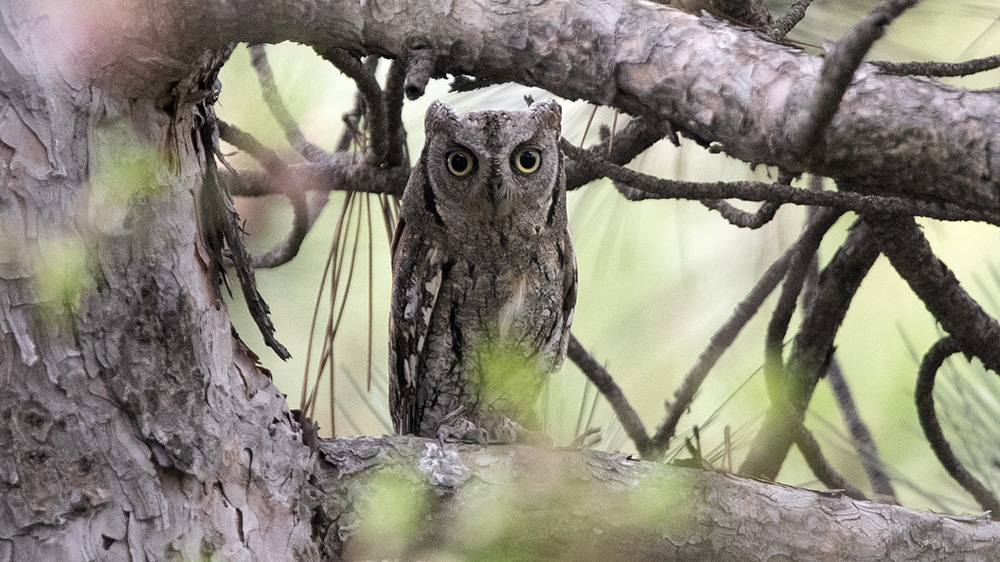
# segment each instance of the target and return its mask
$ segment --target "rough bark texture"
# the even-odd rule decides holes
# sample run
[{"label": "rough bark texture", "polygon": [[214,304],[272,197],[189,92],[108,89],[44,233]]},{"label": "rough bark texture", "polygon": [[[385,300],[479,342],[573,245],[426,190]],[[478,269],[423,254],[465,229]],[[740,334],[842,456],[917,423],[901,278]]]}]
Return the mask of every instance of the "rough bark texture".
[{"label": "rough bark texture", "polygon": [[[779,560],[811,561],[994,560],[1000,555],[999,523],[980,517],[941,516],[890,505],[851,500],[837,492],[817,492],[716,473],[632,460],[624,455],[582,450],[466,446],[442,448],[433,440],[396,437],[339,439],[322,444],[321,455],[329,465],[321,474],[327,520],[334,521],[326,536],[360,534],[347,557],[427,559],[439,548],[471,557],[481,548],[503,544],[515,553],[520,542],[549,550],[537,552],[539,560],[581,560],[744,561]],[[395,475],[408,493],[425,498],[425,508],[412,516],[422,519],[428,532],[417,541],[382,533],[374,540],[364,535],[375,530],[364,521],[375,516],[366,502],[372,481],[386,486],[386,475]],[[478,519],[471,537],[459,523],[485,505],[495,518]],[[527,520],[523,526],[511,525],[506,518]]]},{"label": "rough bark texture", "polygon": [[[209,0],[78,2],[11,0],[0,5],[0,448],[0,561],[83,560],[311,560],[333,555],[351,530],[336,514],[351,513],[337,501],[356,502],[363,465],[402,450],[398,463],[438,463],[424,441],[338,441],[328,446],[325,465],[303,442],[283,399],[232,332],[228,314],[216,297],[197,212],[208,150],[199,136],[219,65],[235,42],[299,41],[325,53],[335,49],[393,55],[418,46],[435,53],[434,74],[468,74],[485,83],[514,80],[672,123],[744,160],[819,172],[858,187],[996,209],[1000,169],[998,93],[967,92],[925,80],[885,76],[863,66],[818,151],[805,161],[789,140],[821,65],[820,59],[765,41],[753,33],[648,3],[587,0],[576,2]],[[606,543],[651,559],[716,554],[723,560],[824,558],[857,550],[855,559],[913,559],[921,551],[967,559],[996,559],[998,527],[982,521],[945,518],[715,475],[675,472],[590,453],[560,454],[502,450],[465,452],[465,460],[428,472],[448,486],[449,466],[463,487],[492,464],[515,465],[527,454],[567,468],[574,482],[593,477],[580,494],[638,486],[675,489],[693,526],[684,532],[635,533]],[[597,501],[571,516],[582,525],[602,526]],[[599,536],[586,536],[584,554],[603,552]],[[66,270],[82,273],[57,285]],[[327,497],[313,484],[319,475]],[[430,521],[446,521],[446,510]]]}]

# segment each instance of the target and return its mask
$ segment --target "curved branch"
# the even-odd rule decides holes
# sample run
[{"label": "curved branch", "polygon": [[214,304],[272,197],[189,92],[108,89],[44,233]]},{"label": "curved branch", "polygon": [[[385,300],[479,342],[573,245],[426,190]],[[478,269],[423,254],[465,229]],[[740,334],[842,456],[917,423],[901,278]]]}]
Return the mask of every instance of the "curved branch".
[{"label": "curved branch", "polygon": [[700,201],[705,207],[718,212],[729,222],[734,225],[742,228],[757,229],[771,221],[780,207],[780,203],[768,202],[763,203],[757,211],[751,213],[737,208],[723,200],[715,199],[705,199]]},{"label": "curved branch", "polygon": [[920,366],[915,394],[918,416],[922,429],[935,454],[948,473],[986,510],[991,512],[991,517],[995,520],[1000,520],[1000,502],[994,493],[964,467],[945,438],[937,419],[933,397],[934,379],[939,368],[949,356],[960,351],[954,338],[949,336],[940,340],[927,352]]}]

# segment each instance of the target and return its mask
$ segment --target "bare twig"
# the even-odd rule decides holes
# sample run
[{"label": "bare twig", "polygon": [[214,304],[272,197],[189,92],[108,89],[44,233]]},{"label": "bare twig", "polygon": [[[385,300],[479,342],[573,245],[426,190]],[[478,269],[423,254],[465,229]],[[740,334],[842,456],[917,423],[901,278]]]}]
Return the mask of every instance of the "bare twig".
[{"label": "bare twig", "polygon": [[787,396],[784,382],[785,372],[782,351],[785,336],[806,278],[823,237],[839,217],[839,213],[826,212],[813,215],[810,220],[810,224],[816,224],[819,230],[818,234],[806,243],[801,244],[791,256],[781,293],[767,330],[765,344],[764,372],[772,400],[783,399]]},{"label": "bare twig", "polygon": [[[289,199],[293,209],[293,224],[290,233],[272,249],[262,254],[252,254],[250,258],[251,266],[255,268],[273,268],[288,262],[296,256],[303,240],[310,230],[318,216],[318,211],[310,212],[304,191],[288,180],[288,167],[273,151],[266,147],[249,134],[225,122],[219,121],[219,134],[221,139],[250,154],[264,167],[271,180]],[[228,181],[234,177],[229,175],[222,181]]]},{"label": "bare twig", "polygon": [[823,454],[819,445],[812,433],[805,428],[801,426],[795,441],[812,472],[827,488],[843,490],[846,495],[856,500],[867,500],[866,494],[851,484],[833,469]]},{"label": "bare twig", "polygon": [[765,31],[770,38],[777,42],[783,40],[786,36],[805,16],[807,10],[813,0],[795,0],[786,13],[781,16],[770,25]]},{"label": "bare twig", "polygon": [[956,63],[934,62],[903,62],[873,61],[872,63],[888,74],[918,76],[954,77],[970,75],[995,69],[1000,67],[1000,54]]},{"label": "bare twig", "polygon": [[856,70],[874,42],[884,34],[884,28],[894,19],[908,8],[916,4],[920,0],[886,0],[850,30],[825,57],[817,84],[808,103],[806,116],[793,133],[794,145],[804,154],[811,152],[822,134],[832,121]]},{"label": "bare twig", "polygon": [[316,162],[325,158],[326,152],[306,139],[294,118],[290,114],[277,89],[273,73],[269,63],[264,45],[254,45],[249,48],[252,59],[252,64],[257,74],[265,102],[281,128],[292,147],[310,162]]},{"label": "bare twig", "polygon": [[697,200],[710,199],[738,199],[753,201],[828,207],[860,213],[921,216],[945,220],[966,221],[979,221],[1000,226],[1000,215],[983,209],[968,209],[955,204],[919,201],[897,197],[866,195],[850,191],[817,191],[797,188],[780,183],[769,183],[748,181],[726,182],[694,182],[667,180],[647,175],[615,164],[579,149],[564,139],[559,142],[564,152],[592,174],[607,177],[638,190],[642,197],[630,197],[633,201],[645,198],[671,198]]},{"label": "bare twig", "polygon": [[355,81],[359,92],[364,99],[372,150],[371,158],[369,163],[373,166],[379,166],[384,162],[388,145],[391,140],[387,136],[386,115],[383,103],[382,91],[372,71],[367,68],[360,61],[345,50],[337,48],[326,51],[320,54],[335,66],[343,73]]},{"label": "bare twig", "polygon": [[[723,353],[733,342],[744,326],[756,313],[763,302],[771,293],[784,276],[792,257],[798,253],[801,246],[817,244],[829,228],[824,220],[808,223],[797,241],[777,260],[770,266],[743,300],[738,304],[730,318],[713,335],[707,348],[700,354],[696,363],[685,377],[680,387],[675,391],[674,400],[669,406],[666,415],[657,428],[652,440],[653,446],[661,453],[668,448],[670,439],[674,436],[679,420],[690,404],[701,384]],[[835,211],[825,210],[822,213],[839,216]]]},{"label": "bare twig", "polygon": [[982,360],[985,367],[1000,374],[1000,324],[992,317],[965,291],[954,274],[934,253],[919,227],[912,218],[890,218],[865,217],[877,237],[878,244],[893,266],[948,334],[952,336],[960,349],[968,355],[974,355]]},{"label": "bare twig", "polygon": [[[680,144],[675,133],[669,128],[661,129],[642,117],[632,120],[620,131],[615,134],[615,143],[611,146],[610,135],[600,143],[587,149],[587,153],[597,156],[619,165],[626,164],[665,136],[669,138],[676,145]],[[565,170],[567,190],[573,190],[601,176],[571,157],[566,163]]]},{"label": "bare twig", "polygon": [[826,374],[827,379],[833,389],[836,400],[844,418],[861,462],[874,492],[882,501],[894,501],[896,496],[890,478],[886,473],[871,434],[866,425],[860,416],[847,383],[837,361],[832,359]]},{"label": "bare twig", "polygon": [[756,212],[750,212],[744,211],[735,207],[726,201],[717,199],[706,199],[700,201],[704,206],[710,209],[718,211],[727,221],[736,226],[743,228],[757,229],[771,221],[780,207],[780,203],[764,202]]},{"label": "bare twig", "polygon": [[945,337],[937,342],[926,354],[920,366],[915,395],[919,420],[925,435],[938,459],[950,475],[986,510],[990,511],[992,520],[1000,520],[1000,503],[994,493],[964,467],[945,438],[937,419],[934,405],[933,390],[936,373],[946,358],[960,350],[955,339],[951,337]]},{"label": "bare twig", "polygon": [[643,424],[638,415],[628,402],[620,388],[603,366],[594,359],[581,345],[574,335],[570,334],[570,339],[568,349],[568,356],[594,384],[606,398],[614,410],[618,419],[642,456],[648,458],[653,452],[650,441]]},{"label": "bare twig", "polygon": [[879,254],[871,232],[864,223],[855,224],[845,241],[821,274],[815,298],[807,309],[787,362],[781,382],[777,385],[769,385],[769,395],[772,401],[762,425],[740,470],[745,475],[773,479],[777,474],[803,422],[806,410],[818,380],[826,371],[833,349],[834,338],[858,287]]},{"label": "bare twig", "polygon": [[385,90],[383,95],[385,108],[387,144],[384,164],[389,167],[404,165],[406,134],[401,115],[403,107],[404,83],[406,79],[406,61],[397,58],[390,65],[386,80]]}]

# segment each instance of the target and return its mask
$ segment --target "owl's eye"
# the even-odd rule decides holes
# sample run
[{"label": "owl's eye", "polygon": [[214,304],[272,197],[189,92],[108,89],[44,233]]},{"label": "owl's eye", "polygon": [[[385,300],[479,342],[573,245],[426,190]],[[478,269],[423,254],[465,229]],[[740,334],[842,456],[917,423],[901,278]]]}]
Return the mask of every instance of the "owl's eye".
[{"label": "owl's eye", "polygon": [[541,162],[541,154],[537,149],[529,148],[525,148],[516,152],[513,157],[513,162],[517,170],[523,173],[528,174],[532,173],[538,170]]},{"label": "owl's eye", "polygon": [[464,149],[458,149],[447,153],[446,157],[447,167],[450,173],[457,177],[461,177],[470,173],[474,168],[475,160],[474,156]]}]

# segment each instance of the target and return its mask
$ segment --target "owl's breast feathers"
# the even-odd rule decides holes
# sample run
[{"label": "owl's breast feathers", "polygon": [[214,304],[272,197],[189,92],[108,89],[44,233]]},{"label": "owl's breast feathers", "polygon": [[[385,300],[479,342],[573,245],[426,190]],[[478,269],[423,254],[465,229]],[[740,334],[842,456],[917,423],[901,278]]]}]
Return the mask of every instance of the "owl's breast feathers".
[{"label": "owl's breast feathers", "polygon": [[390,390],[393,395],[393,419],[400,433],[426,433],[421,428],[424,417],[448,415],[448,409],[475,400],[475,381],[483,376],[477,360],[484,348],[494,349],[497,343],[529,361],[540,377],[559,368],[565,356],[576,297],[576,264],[568,230],[543,232],[532,240],[496,232],[488,249],[471,240],[460,250],[439,229],[412,229],[403,215],[393,248],[394,281],[390,322]]}]

